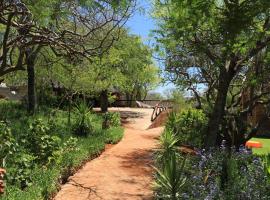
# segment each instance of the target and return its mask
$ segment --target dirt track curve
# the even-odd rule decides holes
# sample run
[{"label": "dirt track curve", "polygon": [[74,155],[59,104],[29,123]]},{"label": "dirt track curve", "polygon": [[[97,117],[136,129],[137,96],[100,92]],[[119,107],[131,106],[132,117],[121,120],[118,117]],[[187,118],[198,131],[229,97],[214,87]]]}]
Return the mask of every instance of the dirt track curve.
[{"label": "dirt track curve", "polygon": [[152,184],[153,180],[152,177],[153,151],[157,144],[156,138],[159,136],[163,129],[164,128],[158,128],[146,130],[149,126],[152,109],[139,109],[123,108],[119,109],[115,108],[113,110],[120,111],[122,115],[126,116],[128,123],[125,124],[125,130],[124,137],[121,142],[108,149],[99,157],[89,162],[73,176],[69,178],[68,183],[62,186],[60,192],[56,195],[55,200],[137,200],[149,200],[153,198]]}]

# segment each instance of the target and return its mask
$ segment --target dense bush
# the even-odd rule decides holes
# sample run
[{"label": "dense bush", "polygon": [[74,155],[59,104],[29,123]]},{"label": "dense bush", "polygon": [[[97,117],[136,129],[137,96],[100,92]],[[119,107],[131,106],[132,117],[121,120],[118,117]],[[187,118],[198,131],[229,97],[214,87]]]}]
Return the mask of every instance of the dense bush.
[{"label": "dense bush", "polygon": [[24,189],[32,185],[33,177],[32,173],[38,165],[35,161],[37,157],[34,156],[28,153],[23,152],[23,151],[18,150],[15,153],[13,157],[13,161],[7,164],[7,178],[8,180],[7,185],[11,185],[16,186],[20,189]]},{"label": "dense bush", "polygon": [[[7,173],[8,183],[15,185],[19,186],[18,187],[23,189],[31,184],[31,171],[35,166],[34,162],[32,162],[38,158],[32,155],[33,154],[26,153],[22,146],[19,146],[16,140],[11,131],[11,129],[8,125],[8,124],[4,122],[0,122],[0,156],[1,162],[0,166],[8,169]],[[31,144],[29,147],[32,146]]]},{"label": "dense bush", "polygon": [[[45,107],[33,116],[28,116],[27,111],[16,102],[0,101],[0,117],[4,121],[0,122],[0,155],[1,160],[0,165],[7,170],[6,180],[6,193],[0,197],[0,199],[7,200],[30,200],[49,199],[58,189],[59,183],[67,181],[68,177],[86,161],[101,153],[105,147],[105,143],[116,143],[123,137],[123,129],[119,127],[102,131],[102,117],[91,113],[91,124],[93,127],[90,137],[73,137],[69,127],[67,126],[68,112],[61,110],[53,110]],[[78,112],[71,112],[71,119],[73,123],[78,121]]]},{"label": "dense bush", "polygon": [[103,114],[103,129],[106,129],[112,127],[117,127],[121,126],[121,122],[120,113],[116,112],[107,112]]},{"label": "dense bush", "polygon": [[53,133],[49,126],[42,121],[42,119],[37,119],[29,125],[29,131],[27,136],[26,134],[26,138],[25,140],[29,146],[29,149],[32,155],[34,155],[37,159],[37,161],[43,163],[47,163],[49,159],[53,156],[54,152],[60,150],[61,140],[58,136]]},{"label": "dense bush", "polygon": [[205,135],[205,130],[207,123],[207,118],[204,113],[200,110],[194,109],[190,109],[177,113],[171,113],[169,117],[168,121],[166,125],[166,130],[173,132],[179,139],[179,144],[189,145],[197,147],[201,147],[203,143]]}]

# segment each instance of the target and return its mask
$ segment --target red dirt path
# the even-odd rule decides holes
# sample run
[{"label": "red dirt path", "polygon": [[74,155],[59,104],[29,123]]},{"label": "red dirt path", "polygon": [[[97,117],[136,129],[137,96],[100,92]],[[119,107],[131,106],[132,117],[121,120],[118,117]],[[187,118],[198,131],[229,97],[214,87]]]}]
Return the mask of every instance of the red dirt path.
[{"label": "red dirt path", "polygon": [[68,183],[62,186],[60,192],[56,195],[55,200],[86,200],[91,199],[96,200],[148,200],[153,199],[153,195],[152,184],[153,180],[152,175],[153,153],[157,143],[156,139],[160,134],[164,128],[158,128],[146,130],[149,126],[152,109],[134,109],[128,108],[116,109],[115,107],[114,111],[117,110],[121,112],[125,115],[130,116],[126,121],[130,123],[125,124],[125,130],[124,137],[121,142],[109,148],[99,157],[89,162],[73,176],[69,178]]}]

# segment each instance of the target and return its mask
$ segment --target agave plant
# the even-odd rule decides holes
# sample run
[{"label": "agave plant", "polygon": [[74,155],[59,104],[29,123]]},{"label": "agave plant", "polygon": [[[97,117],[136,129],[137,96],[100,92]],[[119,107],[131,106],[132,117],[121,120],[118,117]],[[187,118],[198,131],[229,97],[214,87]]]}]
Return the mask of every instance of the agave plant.
[{"label": "agave plant", "polygon": [[162,199],[167,198],[172,200],[176,200],[178,195],[176,195],[180,192],[186,181],[186,177],[184,175],[184,169],[186,158],[184,158],[180,161],[179,162],[178,157],[175,152],[171,152],[170,156],[167,158],[162,168],[163,169],[159,169],[155,168],[156,172],[157,172],[155,186],[164,192],[162,192],[165,196],[162,197]]},{"label": "agave plant", "polygon": [[173,133],[171,132],[173,131],[166,130],[160,137],[159,141],[160,143],[160,147],[157,152],[157,158],[158,160],[161,164],[166,163],[167,159],[170,159],[170,156],[176,152],[177,150],[176,144],[179,142],[179,138]]},{"label": "agave plant", "polygon": [[162,199],[166,198],[174,200],[177,199],[177,195],[186,182],[186,177],[185,179],[184,174],[183,175],[186,158],[182,159],[179,153],[178,154],[177,143],[179,142],[179,138],[170,130],[166,130],[160,137],[160,147],[157,153],[157,159],[159,168],[154,168],[156,172],[156,180],[155,185],[161,192],[163,194]]},{"label": "agave plant", "polygon": [[90,110],[88,105],[85,103],[80,103],[75,106],[76,110],[75,111],[76,118],[77,117],[75,125],[73,127],[73,132],[75,135],[82,136],[86,136],[93,131],[93,128],[91,124]]}]

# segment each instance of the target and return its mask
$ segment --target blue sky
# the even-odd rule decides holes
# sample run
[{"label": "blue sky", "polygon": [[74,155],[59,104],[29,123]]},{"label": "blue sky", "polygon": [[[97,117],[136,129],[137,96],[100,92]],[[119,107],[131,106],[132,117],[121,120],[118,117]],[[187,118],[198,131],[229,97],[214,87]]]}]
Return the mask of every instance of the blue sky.
[{"label": "blue sky", "polygon": [[[130,32],[141,36],[145,44],[150,45],[152,42],[153,44],[153,39],[149,36],[150,32],[156,28],[154,20],[150,17],[149,13],[151,12],[151,6],[150,1],[143,0],[139,0],[138,3],[138,7],[142,7],[144,10],[144,12],[140,12],[139,10],[136,12],[134,14],[129,20],[126,25],[130,30]],[[174,87],[173,86],[172,84],[168,84],[168,85],[158,87],[155,91],[158,92],[162,93],[167,90]],[[160,62],[159,64],[158,62],[157,65],[161,66]]]}]

